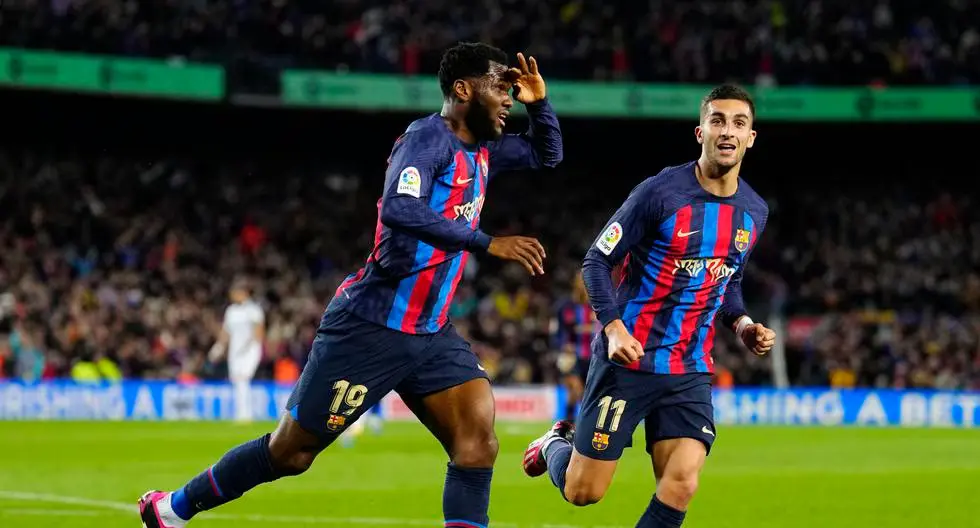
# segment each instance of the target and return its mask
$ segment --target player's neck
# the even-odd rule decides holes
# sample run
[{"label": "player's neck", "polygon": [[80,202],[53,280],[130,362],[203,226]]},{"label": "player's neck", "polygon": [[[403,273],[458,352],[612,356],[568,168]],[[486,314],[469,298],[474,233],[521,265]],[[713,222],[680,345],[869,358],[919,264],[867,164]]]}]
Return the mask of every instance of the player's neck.
[{"label": "player's neck", "polygon": [[721,167],[716,164],[712,163],[703,156],[697,162],[695,171],[697,180],[704,190],[715,196],[725,198],[733,196],[737,192],[738,186],[738,179],[741,162],[731,167]]},{"label": "player's neck", "polygon": [[467,144],[475,144],[477,140],[474,134],[470,131],[465,122],[465,110],[456,105],[451,101],[445,101],[440,114],[443,119],[451,131],[463,142]]}]

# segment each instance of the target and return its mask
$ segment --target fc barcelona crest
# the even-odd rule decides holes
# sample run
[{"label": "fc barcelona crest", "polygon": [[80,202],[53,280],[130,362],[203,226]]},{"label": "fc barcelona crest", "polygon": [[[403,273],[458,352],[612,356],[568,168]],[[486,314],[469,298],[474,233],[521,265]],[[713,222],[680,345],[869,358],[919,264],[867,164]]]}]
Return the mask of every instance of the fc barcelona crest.
[{"label": "fc barcelona crest", "polygon": [[608,448],[609,444],[609,435],[604,433],[595,432],[592,441],[592,447],[597,451],[602,451]]},{"label": "fc barcelona crest", "polygon": [[751,234],[750,231],[742,229],[737,229],[735,240],[735,247],[739,252],[743,252],[749,247]]},{"label": "fc barcelona crest", "polygon": [[338,415],[331,414],[328,420],[327,424],[327,428],[332,431],[337,431],[341,429],[345,426],[346,421],[346,417]]},{"label": "fc barcelona crest", "polygon": [[487,177],[488,173],[488,165],[487,156],[482,153],[478,157],[481,173],[481,177]]}]

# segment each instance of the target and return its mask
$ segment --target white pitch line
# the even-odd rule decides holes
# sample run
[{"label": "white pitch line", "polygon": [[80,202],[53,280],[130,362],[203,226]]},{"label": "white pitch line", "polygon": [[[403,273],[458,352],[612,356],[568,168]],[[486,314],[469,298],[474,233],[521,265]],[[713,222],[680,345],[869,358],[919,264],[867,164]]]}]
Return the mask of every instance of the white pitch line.
[{"label": "white pitch line", "polygon": [[84,498],[59,495],[31,493],[32,492],[0,491],[0,499],[5,499],[25,501],[43,502],[94,507],[108,509],[130,513],[137,512],[138,508],[135,503],[129,504],[120,502],[96,500]]},{"label": "white pitch line", "polygon": [[12,508],[10,509],[4,509],[0,510],[0,515],[15,516],[54,516],[59,517],[63,516],[68,517],[98,517],[103,515],[100,512],[91,510],[57,510],[29,508]]},{"label": "white pitch line", "polygon": [[[352,517],[288,516],[256,514],[227,514],[204,512],[199,517],[215,520],[238,521],[250,521],[264,523],[329,525],[345,524],[364,525],[441,526],[443,520]],[[137,512],[137,505],[113,501],[96,500],[79,497],[11,491],[0,491],[0,499],[30,502],[46,502],[50,503],[94,507],[133,514]],[[50,516],[90,516],[87,512],[75,510],[10,509],[0,510],[0,514]],[[492,526],[496,528],[583,528],[579,525],[550,524],[536,525],[522,525],[511,523],[493,521]],[[603,528],[628,528],[608,525]]]}]

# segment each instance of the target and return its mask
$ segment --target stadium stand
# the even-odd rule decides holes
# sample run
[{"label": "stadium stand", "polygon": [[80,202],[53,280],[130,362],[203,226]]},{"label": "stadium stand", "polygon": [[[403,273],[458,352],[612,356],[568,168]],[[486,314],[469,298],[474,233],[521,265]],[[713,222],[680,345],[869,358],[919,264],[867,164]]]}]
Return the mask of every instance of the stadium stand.
[{"label": "stadium stand", "polygon": [[4,7],[0,45],[7,46],[218,62],[270,69],[294,67],[416,74],[435,73],[441,50],[459,40],[487,40],[505,49],[533,49],[547,66],[549,77],[573,79],[630,79],[655,82],[717,82],[728,80],[759,84],[963,84],[980,82],[980,6],[963,0],[850,2],[817,0],[785,0],[769,2],[698,0],[690,2],[642,1],[590,2],[579,0],[550,0],[534,2],[491,0],[472,5],[437,0],[388,2],[357,0],[330,2],[267,0],[184,2],[93,1],[89,2],[23,0]]}]

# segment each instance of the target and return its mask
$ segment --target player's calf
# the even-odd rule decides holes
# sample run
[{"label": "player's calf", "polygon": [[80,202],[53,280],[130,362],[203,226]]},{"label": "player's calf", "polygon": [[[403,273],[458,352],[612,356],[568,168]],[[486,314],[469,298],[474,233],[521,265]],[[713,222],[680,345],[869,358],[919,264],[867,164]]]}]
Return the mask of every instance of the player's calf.
[{"label": "player's calf", "polygon": [[703,466],[707,451],[705,444],[693,438],[673,438],[656,442],[652,450],[652,457],[657,485],[656,492],[644,514],[637,525],[638,528],[677,528],[682,525],[687,509],[697,490],[700,471]]},{"label": "player's calf", "polygon": [[653,447],[652,454],[655,475],[657,482],[657,495],[665,504],[682,511],[686,510],[698,488],[699,475],[706,459],[707,449],[704,443],[694,438],[674,438],[656,442]]},{"label": "player's calf", "polygon": [[406,402],[442,444],[450,458],[446,473],[443,500],[444,526],[449,527],[473,527],[488,526],[489,522],[488,511],[493,468],[498,452],[498,441],[494,431],[494,401],[489,382],[482,376],[420,398],[407,397]]},{"label": "player's calf", "polygon": [[140,501],[141,516],[146,524],[148,518],[154,522],[146,525],[161,528],[180,527],[198,513],[212,509],[239,498],[254,487],[283,477],[301,474],[310,467],[323,446],[316,436],[302,429],[296,421],[287,415],[283,418],[275,432],[242,444],[226,453],[218,462],[191,480],[183,487],[171,493],[147,493]]}]

